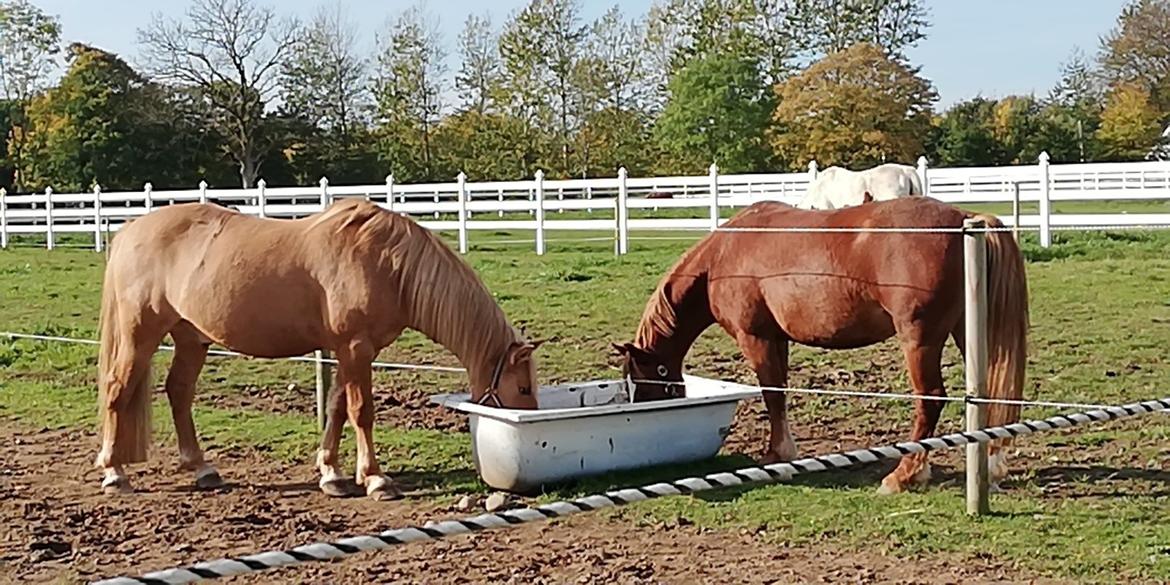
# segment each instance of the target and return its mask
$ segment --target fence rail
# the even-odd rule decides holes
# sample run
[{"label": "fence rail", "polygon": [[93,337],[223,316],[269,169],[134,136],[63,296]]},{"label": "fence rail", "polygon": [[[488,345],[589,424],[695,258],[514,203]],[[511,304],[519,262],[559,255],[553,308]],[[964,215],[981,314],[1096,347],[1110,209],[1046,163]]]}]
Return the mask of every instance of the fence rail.
[{"label": "fence rail", "polygon": [[[707,176],[633,178],[622,168],[614,178],[547,180],[539,170],[531,181],[468,182],[462,174],[452,183],[399,184],[389,175],[384,184],[333,186],[324,177],[317,186],[269,188],[261,180],[255,189],[212,189],[204,182],[195,189],[156,191],[148,182],[141,191],[122,192],[56,193],[51,188],[35,194],[0,194],[0,247],[10,246],[14,236],[43,236],[45,246],[52,249],[64,234],[90,234],[95,250],[101,251],[105,234],[116,232],[124,223],[158,208],[179,203],[215,201],[251,215],[274,218],[298,218],[320,211],[338,198],[363,198],[415,219],[431,230],[457,233],[460,252],[467,252],[473,231],[529,231],[538,254],[545,253],[548,231],[580,231],[611,232],[617,254],[627,253],[631,230],[706,230],[722,225],[724,212],[763,200],[799,203],[819,171],[814,161],[807,172],[721,175],[713,165]],[[1052,229],[1064,226],[1149,226],[1170,224],[1170,161],[1144,161],[1117,163],[1051,164],[1044,153],[1035,166],[929,168],[925,159],[919,158],[917,171],[929,196],[952,204],[1012,204],[1012,212],[997,213],[1008,226],[1038,228],[1042,246],[1050,246]],[[1143,213],[1113,212],[1073,213],[1053,209],[1055,203],[1094,202],[1110,205],[1147,201]],[[1165,202],[1165,212],[1148,202]]]}]

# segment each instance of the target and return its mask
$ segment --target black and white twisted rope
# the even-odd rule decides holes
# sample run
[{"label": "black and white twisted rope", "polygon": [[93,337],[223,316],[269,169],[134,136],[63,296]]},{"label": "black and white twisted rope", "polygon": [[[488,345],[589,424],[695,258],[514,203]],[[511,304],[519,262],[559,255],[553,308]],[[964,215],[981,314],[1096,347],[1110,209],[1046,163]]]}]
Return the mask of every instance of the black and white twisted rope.
[{"label": "black and white twisted rope", "polygon": [[863,449],[758,467],[752,467],[607,492],[567,501],[452,520],[311,544],[281,551],[270,551],[239,557],[221,559],[149,573],[138,577],[119,577],[95,582],[95,585],[171,585],[225,577],[290,566],[308,562],[334,560],[361,552],[385,549],[398,545],[567,516],[599,509],[619,506],[660,497],[681,495],[734,486],[771,483],[787,480],[796,475],[850,467],[909,455],[1070,427],[1081,424],[1107,421],[1155,412],[1170,411],[1170,398],[1166,398],[1057,416],[968,432],[957,433],[889,446]]}]

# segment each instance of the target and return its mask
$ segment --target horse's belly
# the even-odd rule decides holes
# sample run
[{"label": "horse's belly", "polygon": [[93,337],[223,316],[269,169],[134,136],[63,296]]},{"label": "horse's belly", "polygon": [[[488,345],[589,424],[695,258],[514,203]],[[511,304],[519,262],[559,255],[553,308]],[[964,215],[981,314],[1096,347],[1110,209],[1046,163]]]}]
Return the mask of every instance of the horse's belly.
[{"label": "horse's belly", "polygon": [[213,341],[235,351],[259,357],[285,357],[305,354],[321,346],[324,329],[319,297],[315,287],[278,278],[269,279],[253,273],[250,278],[231,284],[225,279],[205,283],[196,283],[185,291],[179,311],[180,315]]},{"label": "horse's belly", "polygon": [[879,342],[892,336],[895,332],[892,318],[877,302],[869,299],[859,290],[842,294],[826,295],[830,287],[813,287],[805,291],[809,294],[777,295],[767,300],[777,322],[790,339],[800,344],[831,349],[851,349]]},{"label": "horse's belly", "polygon": [[879,306],[872,309],[855,310],[844,313],[837,313],[826,311],[812,311],[803,318],[789,318],[780,324],[793,341],[806,345],[830,349],[849,349],[866,346],[886,339],[893,335],[895,331],[892,320]]}]

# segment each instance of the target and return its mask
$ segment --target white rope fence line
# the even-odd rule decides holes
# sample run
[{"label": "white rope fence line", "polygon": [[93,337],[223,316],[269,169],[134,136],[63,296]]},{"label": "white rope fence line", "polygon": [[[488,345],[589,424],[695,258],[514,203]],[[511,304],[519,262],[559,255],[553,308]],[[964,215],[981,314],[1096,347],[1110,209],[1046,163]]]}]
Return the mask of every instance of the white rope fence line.
[{"label": "white rope fence line", "polygon": [[340,559],[359,553],[385,549],[412,542],[425,541],[551,519],[663,497],[691,494],[725,487],[768,484],[788,480],[797,475],[847,468],[917,453],[923,453],[1075,426],[1170,410],[1170,398],[1091,410],[1001,426],[879,447],[861,449],[757,467],[751,467],[606,492],[571,500],[409,527],[300,546],[285,550],[274,550],[232,558],[225,558],[148,573],[137,577],[118,577],[94,582],[94,585],[175,585],[251,573],[312,562]]},{"label": "white rope fence line", "polygon": [[[713,230],[709,227],[688,227],[670,228],[679,231],[686,231],[742,233],[947,233],[964,234],[1023,231],[1036,232],[1043,231],[1039,226],[967,228],[960,227],[952,228],[872,227],[718,227]],[[1170,224],[1155,224],[1133,225],[1118,224],[1114,225],[1089,225],[1072,225],[1050,226],[1049,231],[1107,231],[1130,230],[1161,230],[1170,229]]]},{"label": "white rope fence line", "polygon": [[[747,390],[782,392],[795,394],[851,397],[894,400],[974,403],[1014,405],[1036,407],[1069,408],[1104,408],[1108,405],[1083,403],[982,398],[962,396],[936,396],[891,392],[873,392],[857,390],[838,390],[811,388],[760,386],[720,380],[721,384]],[[0,337],[37,341],[71,343],[89,345],[99,345],[99,341],[88,339],[10,332],[0,332]],[[372,366],[377,368],[431,371],[454,373],[466,373],[464,368],[383,362],[373,362]],[[302,356],[279,360],[296,362],[338,364],[337,360],[332,358],[318,359],[314,357]],[[243,353],[226,350],[209,350],[209,355],[258,359]],[[656,380],[629,380],[635,384],[660,385],[676,385],[682,383]],[[159,349],[165,351],[174,351],[173,346],[161,345]]]},{"label": "white rope fence line", "polygon": [[[741,389],[798,394],[865,398],[895,400],[956,403],[995,404],[1040,407],[1092,409],[1107,408],[1109,405],[1069,402],[1037,401],[1017,399],[999,399],[962,396],[949,396],[917,395],[909,393],[887,392],[873,392],[857,390],[835,390],[827,389],[760,386],[720,380],[720,384]],[[630,380],[635,384],[662,385],[679,385],[685,382],[672,382],[657,380]]]},{"label": "white rope fence line", "polygon": [[[14,340],[18,339],[38,341],[72,343],[90,345],[100,345],[99,341],[95,340],[11,332],[0,332],[0,337],[6,337]],[[465,368],[384,362],[373,362],[371,366],[381,369],[392,369],[430,371],[454,373],[466,373]],[[276,361],[288,361],[313,363],[338,364],[338,360],[331,358],[318,359],[314,357],[300,356],[301,357],[280,358]],[[226,350],[209,350],[208,355],[239,357],[250,359],[264,359],[237,352]],[[160,345],[158,350],[167,351],[174,351],[174,346]]]}]

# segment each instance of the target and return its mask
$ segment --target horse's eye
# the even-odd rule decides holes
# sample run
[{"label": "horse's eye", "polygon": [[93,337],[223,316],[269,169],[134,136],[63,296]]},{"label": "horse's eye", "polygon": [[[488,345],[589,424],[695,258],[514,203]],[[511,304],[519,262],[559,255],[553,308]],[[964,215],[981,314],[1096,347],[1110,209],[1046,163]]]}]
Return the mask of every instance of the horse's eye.
[{"label": "horse's eye", "polygon": [[530,387],[521,387],[520,386],[519,391],[521,395],[526,395],[526,396],[531,394],[531,390]]},{"label": "horse's eye", "polygon": [[658,375],[663,377],[667,376],[668,372],[667,367],[661,364],[657,366],[657,371]]}]

